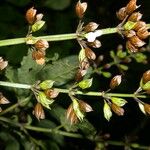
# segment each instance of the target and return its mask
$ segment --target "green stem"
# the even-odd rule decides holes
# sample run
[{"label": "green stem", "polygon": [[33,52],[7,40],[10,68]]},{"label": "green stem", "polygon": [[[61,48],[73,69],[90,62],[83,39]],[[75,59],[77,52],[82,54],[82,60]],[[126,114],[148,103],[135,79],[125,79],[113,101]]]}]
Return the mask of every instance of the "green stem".
[{"label": "green stem", "polygon": [[[76,33],[71,33],[67,34],[53,35],[43,36],[35,37],[35,40],[42,39],[44,39],[48,41],[59,41],[68,40],[77,39],[77,37],[78,37]],[[16,39],[12,39],[0,40],[0,47],[3,46],[8,46],[13,45],[26,43],[26,38],[14,38]],[[117,32],[117,28],[105,28],[107,29],[102,29],[96,31],[102,32],[101,33],[102,35],[115,33]]]},{"label": "green stem", "polygon": [[[25,84],[13,83],[8,82],[0,81],[0,86],[4,86],[17,88],[30,89],[31,89],[32,85]],[[135,97],[135,94],[131,94],[117,93],[107,93],[107,96],[122,97],[134,97],[143,98],[147,98],[147,96],[145,95],[136,95]],[[89,92],[75,91],[74,93],[78,95],[82,95],[93,96],[102,96],[103,94],[103,92]],[[68,93],[71,91],[68,89],[64,89],[56,88],[54,89],[61,93]]]}]

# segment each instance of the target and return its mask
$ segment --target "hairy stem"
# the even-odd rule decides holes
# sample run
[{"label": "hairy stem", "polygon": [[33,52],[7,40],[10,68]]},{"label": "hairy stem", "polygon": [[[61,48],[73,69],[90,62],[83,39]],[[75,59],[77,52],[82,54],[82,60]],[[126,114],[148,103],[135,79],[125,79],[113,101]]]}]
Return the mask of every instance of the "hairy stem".
[{"label": "hairy stem", "polygon": [[[16,88],[31,89],[32,87],[32,85],[24,84],[15,83],[0,81],[0,86],[12,87]],[[145,95],[141,95],[143,94],[139,95],[132,94],[116,93],[107,93],[107,96],[122,97],[131,97],[135,98],[133,97],[142,98],[147,98],[147,96]],[[102,96],[103,94],[103,92],[96,92],[92,91],[88,92],[78,91],[74,91],[74,94],[80,95],[95,96]],[[56,90],[61,93],[68,93],[71,91],[68,89],[54,88]]]}]

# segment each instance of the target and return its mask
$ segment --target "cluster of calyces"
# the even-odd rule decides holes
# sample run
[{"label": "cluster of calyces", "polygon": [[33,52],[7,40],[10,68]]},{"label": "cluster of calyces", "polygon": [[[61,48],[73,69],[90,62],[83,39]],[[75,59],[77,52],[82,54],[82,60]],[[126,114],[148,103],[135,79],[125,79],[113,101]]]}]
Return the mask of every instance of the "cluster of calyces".
[{"label": "cluster of calyces", "polygon": [[145,22],[141,20],[142,16],[143,15],[139,12],[135,10],[140,7],[136,5],[137,0],[130,0],[128,4],[124,7],[121,8],[117,13],[117,15],[118,19],[122,21],[119,25],[118,28],[118,32],[120,33],[127,38],[126,47],[130,52],[138,52],[140,47],[144,46],[146,44],[143,40],[147,38],[150,34],[148,31],[148,27]]},{"label": "cluster of calyces", "polygon": [[75,124],[79,121],[83,121],[84,117],[85,117],[85,113],[88,112],[89,112],[93,111],[92,107],[88,104],[82,100],[80,100],[73,96],[71,96],[72,103],[71,103],[66,112],[66,117],[69,121],[71,125],[74,124]]},{"label": "cluster of calyces", "polygon": [[4,61],[4,60],[1,56],[0,59],[0,70],[1,70],[5,69],[8,65],[8,61]]},{"label": "cluster of calyces", "polygon": [[79,0],[77,3],[75,8],[77,16],[78,16],[79,20],[79,24],[77,28],[76,33],[78,37],[77,39],[79,44],[80,44],[81,48],[79,55],[79,68],[78,70],[76,79],[77,81],[82,80],[82,77],[86,74],[87,70],[89,67],[91,62],[95,60],[96,59],[96,55],[95,54],[91,48],[99,48],[101,46],[101,42],[99,40],[95,39],[102,34],[98,31],[100,30],[95,30],[97,29],[99,25],[98,24],[94,22],[90,22],[86,25],[84,25],[84,22],[82,22],[83,17],[85,12],[87,8],[87,3],[85,2],[81,3],[81,1]]},{"label": "cluster of calyces", "polygon": [[34,108],[33,113],[36,117],[38,120],[46,118],[45,117],[45,115],[43,107],[48,108],[46,109],[51,109],[50,107],[53,103],[55,101],[54,99],[58,96],[59,92],[55,89],[53,88],[54,82],[55,81],[50,80],[46,80],[42,82],[37,82],[32,88],[32,90],[36,98],[37,102],[37,103]]},{"label": "cluster of calyces", "polygon": [[38,64],[43,65],[45,62],[46,49],[49,48],[49,43],[45,40],[41,39],[39,40],[34,44],[32,46],[32,57],[36,62]]}]

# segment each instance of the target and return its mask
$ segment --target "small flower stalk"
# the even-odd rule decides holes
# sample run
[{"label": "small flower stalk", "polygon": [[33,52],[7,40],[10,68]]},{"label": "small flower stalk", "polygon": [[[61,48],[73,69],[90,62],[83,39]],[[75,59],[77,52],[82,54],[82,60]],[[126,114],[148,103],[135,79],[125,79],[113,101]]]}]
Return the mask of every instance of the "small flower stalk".
[{"label": "small flower stalk", "polygon": [[121,8],[117,13],[117,15],[118,19],[122,21],[120,25],[118,27],[119,33],[126,37],[127,41],[126,42],[126,47],[129,51],[134,53],[139,51],[139,48],[143,47],[146,43],[145,44],[144,40],[149,37],[150,33],[149,34],[148,28],[145,22],[140,20],[142,19],[142,13],[135,11],[140,7],[136,5],[137,0],[130,0],[128,4],[126,6]]}]

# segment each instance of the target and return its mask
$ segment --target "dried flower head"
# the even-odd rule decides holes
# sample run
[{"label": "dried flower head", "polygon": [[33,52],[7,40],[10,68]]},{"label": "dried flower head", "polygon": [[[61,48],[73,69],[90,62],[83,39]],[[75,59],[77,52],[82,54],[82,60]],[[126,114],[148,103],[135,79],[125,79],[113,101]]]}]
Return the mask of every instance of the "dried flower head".
[{"label": "dried flower head", "polygon": [[137,21],[137,22],[134,27],[133,29],[136,31],[137,31],[143,27],[146,28],[147,26],[145,22],[143,21]]},{"label": "dried flower head", "polygon": [[26,13],[26,20],[27,20],[30,25],[31,23],[31,25],[35,23],[36,19],[36,15],[37,11],[36,8],[35,10],[33,6],[32,8],[28,9]]},{"label": "dried flower head", "polygon": [[148,104],[144,103],[144,109],[147,114],[150,115],[150,104]]},{"label": "dried flower head", "polygon": [[35,46],[36,49],[41,51],[45,51],[49,46],[49,43],[45,40],[41,39],[37,41],[34,46]]},{"label": "dried flower head", "polygon": [[124,109],[120,107],[113,103],[111,104],[111,108],[113,111],[115,113],[119,116],[123,116],[124,114]]},{"label": "dried flower head", "polygon": [[85,112],[89,112],[93,111],[92,107],[88,104],[85,102],[81,100],[79,102],[79,106],[81,110],[81,111]]},{"label": "dried flower head", "polygon": [[34,50],[32,53],[32,57],[34,60],[38,60],[45,57],[45,53],[43,51],[37,50],[39,51]]},{"label": "dried flower head", "polygon": [[82,19],[87,8],[87,3],[85,2],[81,3],[80,0],[77,2],[77,3],[75,8],[77,16],[81,19]]},{"label": "dried flower head", "polygon": [[92,32],[96,30],[98,27],[100,25],[94,22],[91,22],[89,23],[84,27],[84,31],[87,32]]},{"label": "dried flower head", "polygon": [[138,51],[138,47],[134,46],[131,42],[131,41],[128,40],[126,43],[126,49],[133,53],[139,52]]},{"label": "dried flower head", "polygon": [[147,70],[147,71],[143,73],[142,79],[144,84],[148,82],[149,80],[150,82],[150,70]]},{"label": "dried flower head", "polygon": [[87,42],[87,45],[94,48],[100,48],[101,46],[101,42],[98,40],[93,41],[95,42]]},{"label": "dried flower head", "polygon": [[110,84],[110,88],[113,89],[120,85],[122,80],[122,76],[121,75],[118,75],[114,76],[111,80]]},{"label": "dried flower head", "polygon": [[128,38],[132,37],[136,35],[136,32],[133,30],[126,30],[125,32],[124,30],[124,35]]},{"label": "dried flower head", "polygon": [[4,97],[2,93],[0,91],[0,104],[7,104],[11,102],[5,97]]},{"label": "dried flower head", "polygon": [[0,70],[2,70],[6,68],[8,64],[8,61],[4,61],[2,57],[0,57]]},{"label": "dried flower head", "polygon": [[122,20],[120,21],[124,20],[127,15],[126,11],[126,7],[122,7],[116,14],[119,20]]},{"label": "dried flower head", "polygon": [[45,89],[45,94],[48,98],[52,98],[52,99],[57,97],[59,93],[57,90],[53,89],[47,89],[46,91]]},{"label": "dried flower head", "polygon": [[38,102],[34,108],[33,114],[35,115],[38,120],[43,119],[45,119],[45,115],[42,105],[39,103]]},{"label": "dried flower head", "polygon": [[128,21],[136,22],[140,20],[141,20],[142,16],[143,15],[139,12],[135,12],[132,14],[131,15],[128,19]]},{"label": "dried flower head", "polygon": [[137,0],[130,0],[126,7],[126,13],[129,15],[133,13],[133,11],[137,9],[138,7],[136,4]]},{"label": "dried flower head", "polygon": [[134,37],[129,38],[129,40],[133,46],[134,45],[136,47],[141,47],[145,45],[146,43],[143,41],[137,36],[132,36]]},{"label": "dried flower head", "polygon": [[86,49],[85,47],[85,56],[90,60],[95,60],[96,59],[96,55],[95,54],[91,49],[87,47]]},{"label": "dried flower head", "polygon": [[147,27],[143,27],[141,28],[137,31],[137,35],[140,39],[144,39],[148,38],[148,37],[150,34],[147,29]]}]

